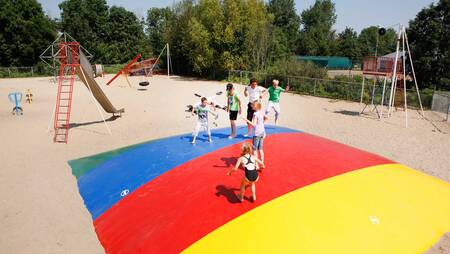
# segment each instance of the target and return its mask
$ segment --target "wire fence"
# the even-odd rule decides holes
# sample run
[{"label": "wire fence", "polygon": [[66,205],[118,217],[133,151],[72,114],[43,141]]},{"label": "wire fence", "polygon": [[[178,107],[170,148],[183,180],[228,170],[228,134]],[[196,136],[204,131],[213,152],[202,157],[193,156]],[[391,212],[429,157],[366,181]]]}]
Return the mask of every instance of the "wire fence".
[{"label": "wire fence", "polygon": [[44,65],[37,65],[39,66],[27,67],[0,67],[0,78],[12,78],[29,77],[50,76],[54,75],[54,72],[51,67]]},{"label": "wire fence", "polygon": [[[361,83],[344,81],[329,79],[322,79],[298,76],[277,75],[259,72],[244,71],[238,70],[229,70],[228,77],[229,82],[244,84],[249,84],[251,78],[256,78],[261,86],[267,87],[271,85],[273,79],[278,79],[283,87],[286,85],[290,85],[290,91],[295,93],[333,99],[337,99],[351,101],[360,102],[368,104],[388,105],[390,99],[391,82],[386,82],[383,101],[383,93],[384,79],[366,79],[363,92]],[[406,92],[408,107],[415,108],[420,108],[419,98],[415,89],[407,89]],[[398,89],[395,93],[395,105],[402,108],[404,104],[404,94],[402,89]],[[431,108],[432,93],[421,93],[421,99],[422,103],[425,108]]]},{"label": "wire fence", "polygon": [[440,115],[444,116],[443,117],[446,121],[450,121],[449,117],[450,111],[450,92],[444,92],[436,91],[433,95],[431,110],[436,112]]}]

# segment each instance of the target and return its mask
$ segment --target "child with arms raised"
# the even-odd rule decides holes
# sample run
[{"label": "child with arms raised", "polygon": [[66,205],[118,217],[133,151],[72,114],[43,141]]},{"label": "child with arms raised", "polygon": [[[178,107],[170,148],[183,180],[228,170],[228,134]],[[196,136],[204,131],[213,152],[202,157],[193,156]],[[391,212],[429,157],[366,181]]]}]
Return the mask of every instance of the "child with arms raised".
[{"label": "child with arms raised", "polygon": [[268,118],[261,109],[263,105],[259,102],[253,102],[252,107],[255,112],[252,121],[250,121],[247,119],[243,117],[241,118],[245,121],[251,126],[254,128],[253,145],[254,154],[258,159],[258,151],[260,156],[260,160],[264,163],[263,141],[266,135],[265,130],[264,123]]},{"label": "child with arms raised", "polygon": [[199,133],[199,131],[203,129],[207,131],[209,139],[208,138],[209,142],[212,142],[211,133],[208,120],[208,113],[212,114],[212,115],[216,116],[208,107],[208,103],[207,98],[203,97],[201,99],[201,103],[196,105],[194,108],[193,113],[195,113],[198,115],[198,119],[195,128],[193,135],[193,138],[191,143],[194,144],[196,143],[196,139]]},{"label": "child with arms raised", "polygon": [[241,164],[243,167],[246,175],[242,179],[240,188],[240,192],[238,195],[238,199],[242,202],[244,198],[246,188],[251,185],[252,196],[252,200],[256,202],[256,189],[255,184],[259,178],[258,172],[256,167],[256,163],[260,163],[264,169],[264,164],[257,158],[252,154],[252,149],[250,143],[245,143],[242,147],[242,151],[241,156],[238,160],[236,164],[226,175],[231,175],[232,172],[236,171]]}]

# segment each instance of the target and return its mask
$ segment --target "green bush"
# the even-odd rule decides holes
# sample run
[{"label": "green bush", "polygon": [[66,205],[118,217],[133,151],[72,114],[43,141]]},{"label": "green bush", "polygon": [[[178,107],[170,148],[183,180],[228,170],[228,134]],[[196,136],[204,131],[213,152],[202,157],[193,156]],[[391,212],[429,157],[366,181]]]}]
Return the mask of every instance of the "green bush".
[{"label": "green bush", "polygon": [[293,58],[287,58],[289,59],[284,59],[276,61],[276,62],[266,69],[266,73],[273,76],[278,76],[282,77],[287,76],[297,76],[324,79],[327,75],[327,70],[316,65],[310,62],[299,61]]},{"label": "green bush", "polygon": [[125,64],[116,64],[112,65],[104,65],[104,70],[105,74],[114,74],[118,73],[122,68],[123,70],[123,68]]}]

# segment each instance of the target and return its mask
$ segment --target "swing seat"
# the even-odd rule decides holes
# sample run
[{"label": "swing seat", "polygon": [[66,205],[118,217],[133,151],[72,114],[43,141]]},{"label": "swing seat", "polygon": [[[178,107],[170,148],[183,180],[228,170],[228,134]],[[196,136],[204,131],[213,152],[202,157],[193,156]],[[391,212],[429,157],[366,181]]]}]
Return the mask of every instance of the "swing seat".
[{"label": "swing seat", "polygon": [[144,82],[139,82],[139,85],[144,87],[149,85],[149,82],[147,81],[142,81]]}]

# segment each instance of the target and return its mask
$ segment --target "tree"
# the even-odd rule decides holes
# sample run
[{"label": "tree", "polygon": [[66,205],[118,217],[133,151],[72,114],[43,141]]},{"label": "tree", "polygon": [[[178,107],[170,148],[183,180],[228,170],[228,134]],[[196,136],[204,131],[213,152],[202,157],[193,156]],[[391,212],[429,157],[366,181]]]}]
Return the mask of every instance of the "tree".
[{"label": "tree", "polygon": [[211,38],[209,33],[203,25],[193,16],[189,23],[187,34],[183,47],[190,57],[188,60],[190,61],[193,67],[193,71],[200,75],[208,72],[212,66],[213,58],[214,55],[213,50],[210,46],[210,42]]},{"label": "tree", "polygon": [[147,32],[153,53],[155,55],[162,51],[167,42],[167,35],[169,27],[169,21],[172,17],[172,13],[169,7],[164,8],[152,8],[148,10],[147,15]]},{"label": "tree", "polygon": [[295,4],[294,0],[270,0],[267,7],[269,12],[273,14],[274,18],[273,24],[278,28],[275,38],[280,39],[280,43],[284,41],[286,42],[285,46],[288,52],[293,52],[296,50],[296,46],[298,38],[300,26],[300,17],[296,14]]},{"label": "tree", "polygon": [[61,26],[63,30],[68,33],[89,51],[94,57],[94,61],[107,62],[103,54],[105,53],[105,40],[108,27],[107,25],[108,19],[108,6],[105,0],[66,0],[59,4],[59,8],[61,9]]},{"label": "tree", "polygon": [[346,27],[346,29],[340,33],[339,34],[337,40],[337,48],[336,55],[341,56],[349,57],[353,62],[360,60],[361,56],[360,46],[358,42],[358,38],[357,34],[352,28],[348,27]]},{"label": "tree", "polygon": [[335,6],[331,0],[316,0],[315,4],[308,9],[303,11],[301,15],[302,27],[300,35],[298,53],[305,55],[329,55],[333,53],[335,32],[332,28],[336,21]]},{"label": "tree", "polygon": [[221,58],[222,58],[223,66],[226,70],[233,69],[241,69],[244,65],[243,55],[245,38],[244,33],[243,15],[242,11],[243,7],[243,2],[239,0],[224,0],[223,6],[224,10],[225,23],[223,38],[223,42],[222,46],[223,50]]},{"label": "tree", "polygon": [[30,66],[34,65],[40,61],[39,56],[56,37],[56,33],[49,18],[44,15],[41,5],[35,0],[19,0],[15,1],[7,0],[0,0],[0,66]]},{"label": "tree", "polygon": [[397,35],[394,29],[391,28],[387,29],[385,35],[379,35],[378,31],[380,27],[374,26],[369,26],[371,27],[364,28],[359,35],[358,40],[360,45],[361,51],[362,56],[373,56],[376,54],[379,56],[394,52],[396,48]]},{"label": "tree", "polygon": [[61,12],[61,26],[64,31],[67,32],[90,52],[94,57],[94,61],[102,63],[123,63],[127,62],[139,53],[143,53],[145,37],[142,25],[135,14],[121,7],[114,6],[109,8],[105,0],[66,0],[59,5]]},{"label": "tree", "polygon": [[421,10],[417,15],[415,19],[410,21],[408,33],[416,75],[420,86],[427,87],[434,87],[438,89],[445,89],[450,90],[450,27],[450,0],[440,0],[439,2]]},{"label": "tree", "polygon": [[107,63],[123,63],[127,62],[139,53],[143,53],[145,38],[142,25],[134,13],[128,11],[122,7],[114,6],[110,8],[108,17],[106,34],[103,40],[104,44],[102,53],[103,59],[107,60]]},{"label": "tree", "polygon": [[244,64],[251,70],[260,71],[265,69],[269,63],[270,58],[271,40],[271,24],[273,20],[273,15],[267,13],[265,6],[263,1],[255,0],[248,0],[244,6],[243,26],[244,36],[244,56]]},{"label": "tree", "polygon": [[223,70],[224,63],[222,58],[224,30],[224,22],[225,18],[223,8],[221,1],[217,0],[199,0],[196,10],[196,16],[206,30],[210,36],[209,41],[209,50],[204,53],[207,54],[211,54],[212,58],[211,64],[207,68],[208,74],[209,72],[214,79],[217,70]]}]

